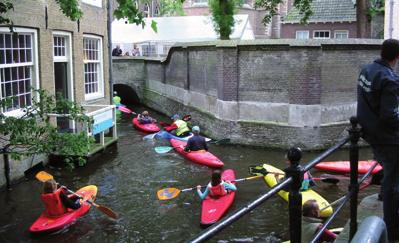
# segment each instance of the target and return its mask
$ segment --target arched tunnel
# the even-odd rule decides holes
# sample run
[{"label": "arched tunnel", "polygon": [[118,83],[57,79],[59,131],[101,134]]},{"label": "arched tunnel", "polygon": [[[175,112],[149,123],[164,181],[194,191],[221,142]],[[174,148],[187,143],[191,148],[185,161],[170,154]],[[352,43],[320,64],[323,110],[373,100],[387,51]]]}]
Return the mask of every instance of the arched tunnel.
[{"label": "arched tunnel", "polygon": [[121,99],[121,103],[125,105],[138,105],[140,104],[140,100],[135,90],[131,87],[127,85],[123,84],[114,84],[113,87],[114,92],[117,92],[117,94]]}]

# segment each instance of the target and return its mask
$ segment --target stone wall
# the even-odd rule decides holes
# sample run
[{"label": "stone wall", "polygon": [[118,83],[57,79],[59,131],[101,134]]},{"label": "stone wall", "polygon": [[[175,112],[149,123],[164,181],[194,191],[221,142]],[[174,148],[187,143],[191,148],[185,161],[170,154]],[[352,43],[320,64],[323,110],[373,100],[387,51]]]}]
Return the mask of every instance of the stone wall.
[{"label": "stone wall", "polygon": [[189,44],[173,47],[166,59],[114,58],[114,79],[136,88],[144,104],[168,115],[175,113],[192,114],[193,123],[200,125],[208,136],[219,139],[229,137],[236,143],[243,144],[284,148],[294,145],[299,145],[306,149],[322,148],[330,145],[342,136],[350,116],[355,115],[356,103],[356,84],[357,76],[362,65],[371,62],[378,57],[381,41],[351,39],[343,41],[325,40],[310,40],[306,42],[291,40],[223,41]]}]

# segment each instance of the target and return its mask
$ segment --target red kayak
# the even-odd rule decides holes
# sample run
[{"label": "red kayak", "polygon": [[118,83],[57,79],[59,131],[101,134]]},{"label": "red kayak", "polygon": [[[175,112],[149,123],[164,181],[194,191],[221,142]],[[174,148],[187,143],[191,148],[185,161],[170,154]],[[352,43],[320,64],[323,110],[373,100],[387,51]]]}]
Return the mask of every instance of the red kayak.
[{"label": "red kayak", "polygon": [[[62,229],[76,221],[78,218],[86,214],[89,210],[91,206],[89,203],[83,203],[81,207],[76,210],[68,209],[68,212],[60,216],[56,217],[50,217],[43,213],[40,216],[31,226],[28,230],[32,233],[46,233],[56,231]],[[86,199],[94,200],[97,193],[97,187],[93,185],[89,185],[78,190],[76,193]]]},{"label": "red kayak", "polygon": [[224,166],[224,164],[221,160],[211,153],[206,151],[197,151],[185,152],[184,149],[187,143],[186,141],[181,141],[174,139],[170,139],[170,142],[174,149],[180,154],[184,157],[196,163],[208,166],[214,168],[219,168]]},{"label": "red kayak", "polygon": [[[316,165],[315,168],[319,170],[332,172],[341,173],[350,173],[350,162],[348,161],[338,161],[334,162],[322,162]],[[370,160],[368,161],[359,161],[358,168],[358,173],[361,174],[366,174],[369,169],[373,166],[376,161]],[[374,174],[382,170],[382,166],[378,164],[374,169],[371,174]]]},{"label": "red kayak", "polygon": [[[207,196],[202,202],[201,221],[201,225],[207,226],[216,222],[223,216],[233,203],[235,197],[235,193],[236,192],[232,191],[222,197],[214,198]],[[229,169],[222,172],[222,180],[227,181],[231,181],[235,180],[235,174],[233,170]],[[234,182],[231,183],[235,184]]]},{"label": "red kayak", "polygon": [[135,128],[144,132],[151,133],[159,132],[160,130],[160,129],[156,123],[144,124],[140,124],[137,119],[138,118],[133,118],[132,122]]}]

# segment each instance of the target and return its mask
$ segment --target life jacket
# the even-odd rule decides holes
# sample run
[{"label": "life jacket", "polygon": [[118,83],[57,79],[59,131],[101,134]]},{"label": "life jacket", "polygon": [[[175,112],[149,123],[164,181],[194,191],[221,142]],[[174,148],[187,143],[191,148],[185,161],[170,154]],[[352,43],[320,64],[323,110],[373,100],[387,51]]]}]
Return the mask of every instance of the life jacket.
[{"label": "life jacket", "polygon": [[176,135],[179,136],[184,133],[187,132],[191,131],[190,130],[188,127],[186,122],[182,120],[176,120],[174,123],[177,127],[176,131]]},{"label": "life jacket", "polygon": [[210,182],[208,185],[210,193],[210,196],[223,196],[227,194],[227,191],[224,186],[223,181],[221,183],[215,186],[212,186]]},{"label": "life jacket", "polygon": [[41,194],[41,198],[45,205],[45,213],[47,216],[54,217],[62,215],[66,213],[67,209],[62,203],[60,196],[63,190],[61,187],[54,192],[53,193],[49,193]]}]

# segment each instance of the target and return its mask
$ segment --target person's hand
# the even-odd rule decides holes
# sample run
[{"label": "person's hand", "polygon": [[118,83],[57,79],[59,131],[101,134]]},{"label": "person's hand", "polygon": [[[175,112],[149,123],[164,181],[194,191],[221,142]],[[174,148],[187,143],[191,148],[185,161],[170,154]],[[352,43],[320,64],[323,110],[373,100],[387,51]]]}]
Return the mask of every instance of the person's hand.
[{"label": "person's hand", "polygon": [[201,185],[197,185],[197,190],[201,190],[202,186]]}]

